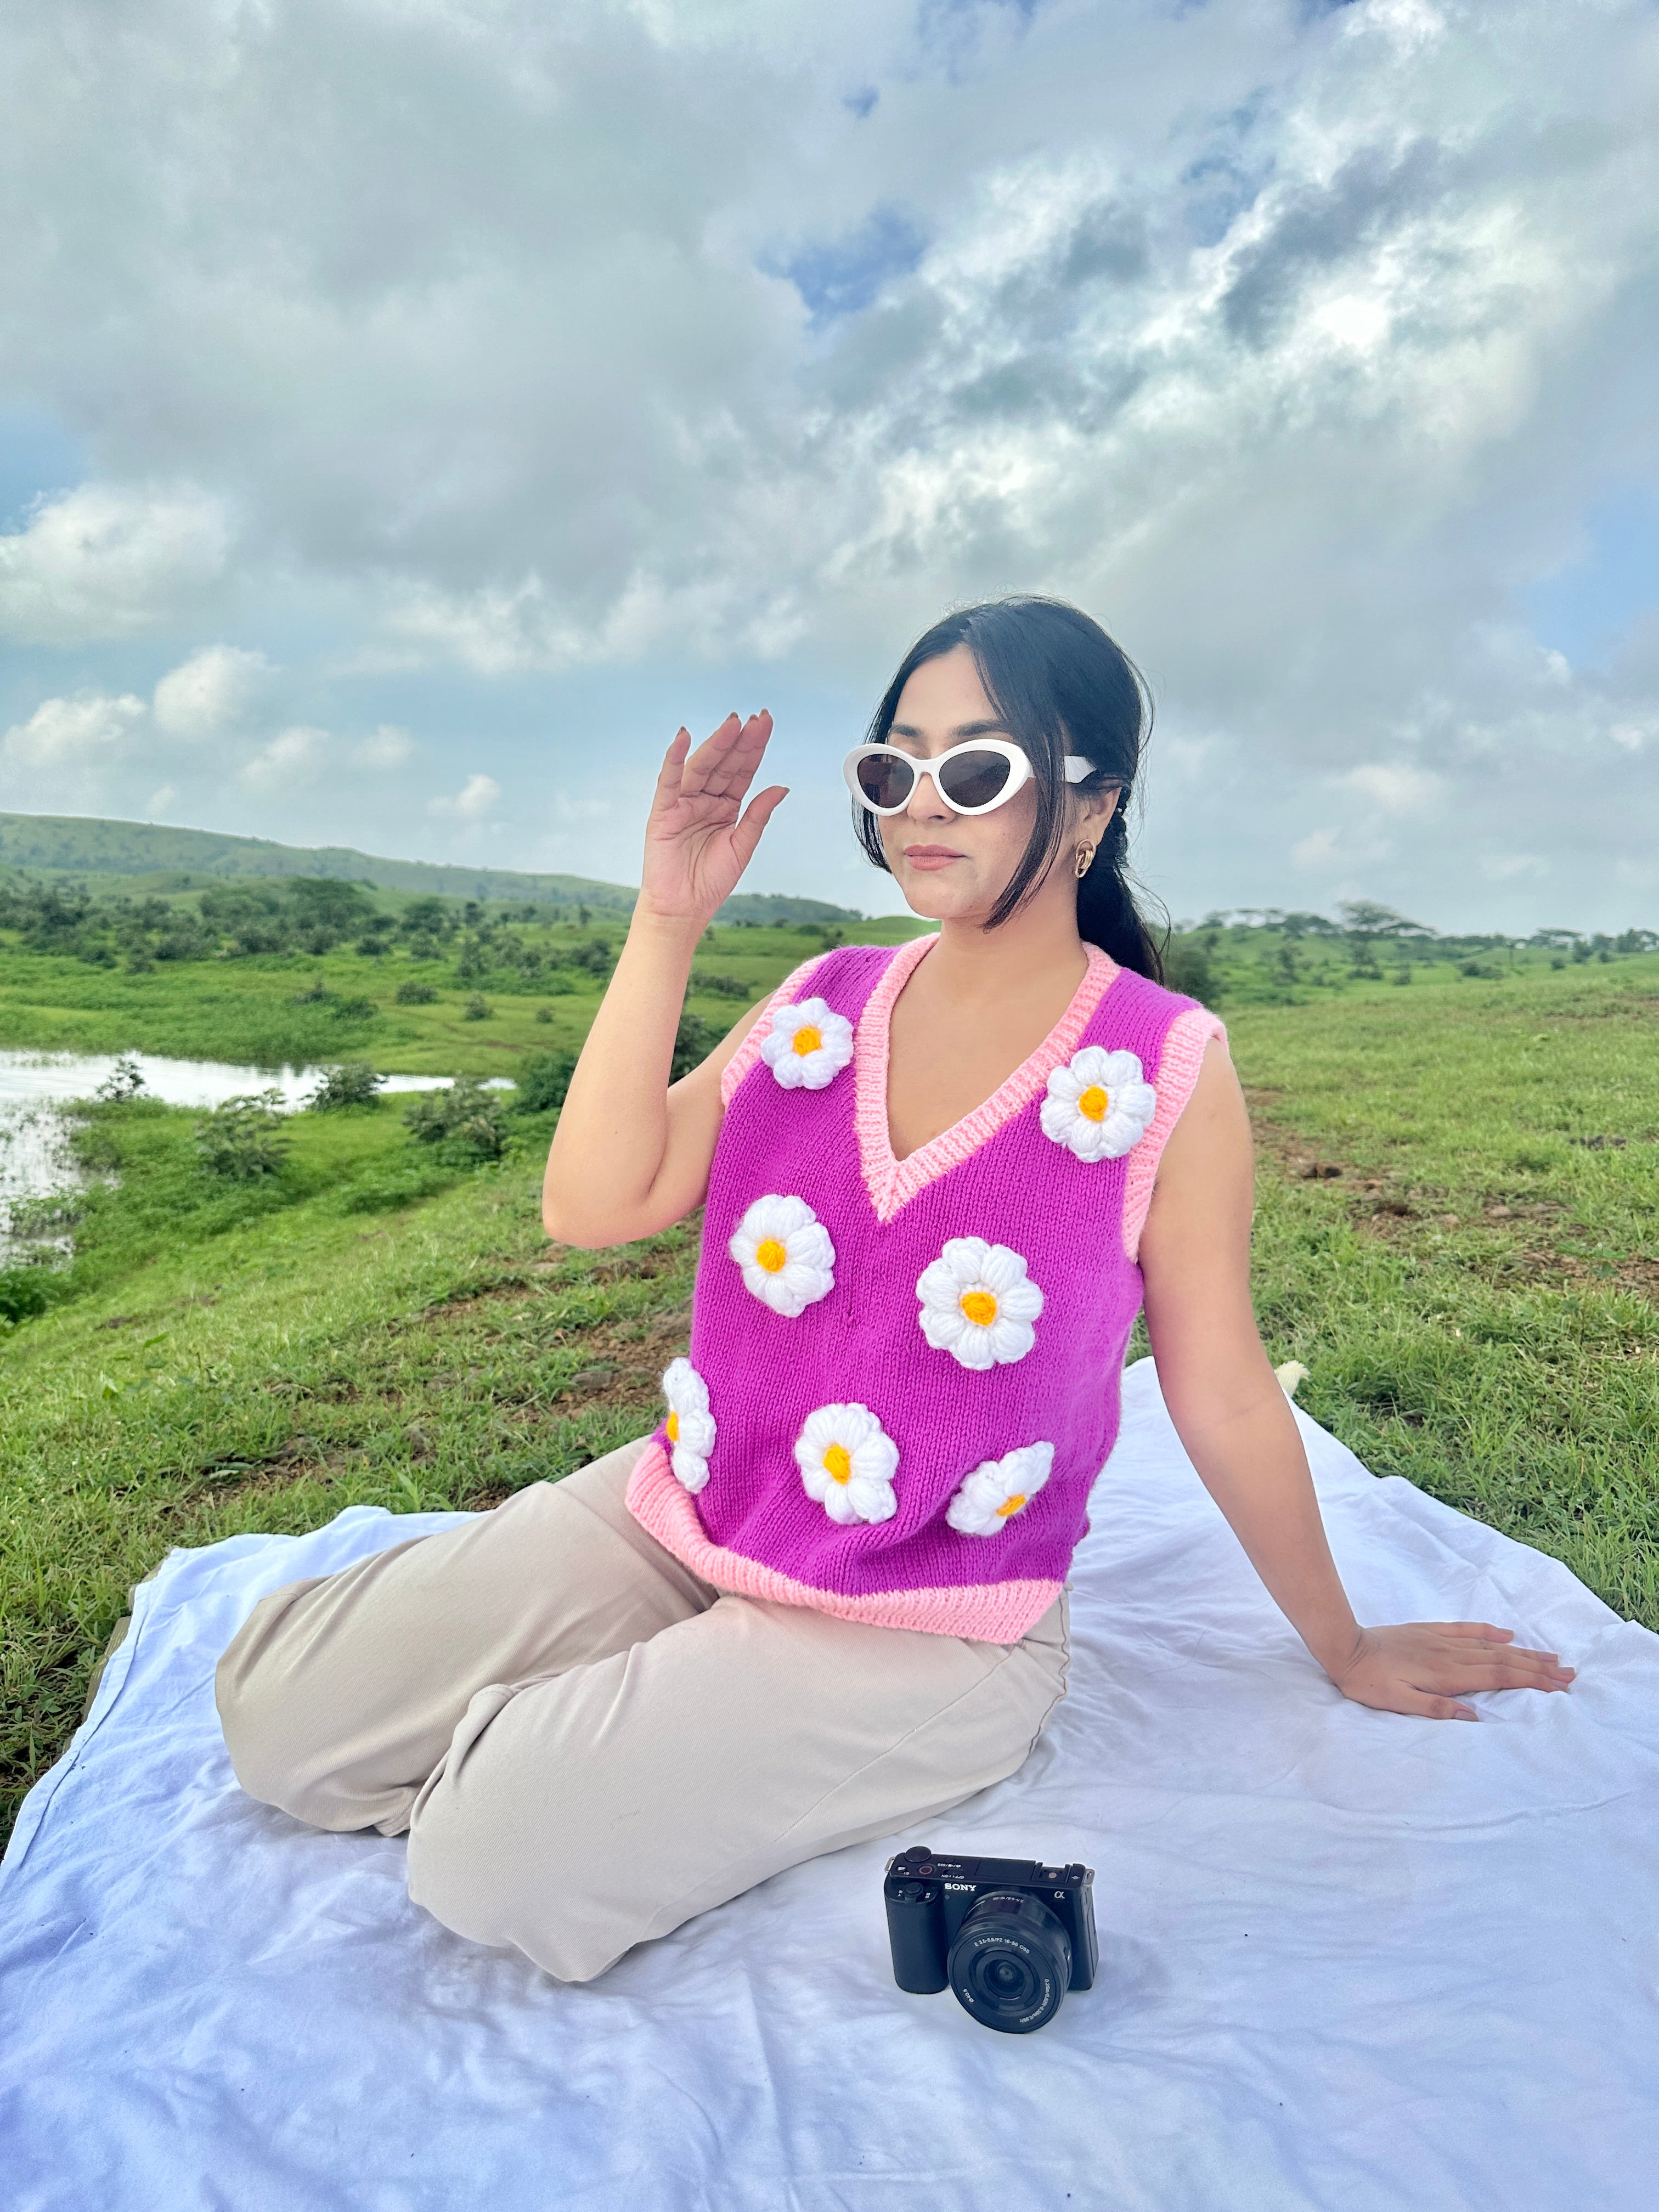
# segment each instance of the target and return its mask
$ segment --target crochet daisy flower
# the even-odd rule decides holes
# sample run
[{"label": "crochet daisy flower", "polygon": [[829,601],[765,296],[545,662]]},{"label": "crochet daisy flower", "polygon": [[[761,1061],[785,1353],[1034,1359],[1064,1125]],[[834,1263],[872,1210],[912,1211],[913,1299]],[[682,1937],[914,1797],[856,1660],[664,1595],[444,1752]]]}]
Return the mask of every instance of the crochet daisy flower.
[{"label": "crochet daisy flower", "polygon": [[769,1194],[756,1200],[748,1209],[729,1242],[728,1250],[741,1269],[746,1287],[780,1315],[792,1319],[829,1293],[834,1284],[834,1249],[827,1231],[804,1200],[795,1195]]},{"label": "crochet daisy flower", "polygon": [[715,1440],[716,1425],[711,1415],[707,1385],[685,1358],[676,1358],[663,1374],[661,1387],[669,1408],[665,1425],[673,1473],[689,1492],[700,1492],[708,1479],[708,1458]]},{"label": "crochet daisy flower", "polygon": [[917,1281],[920,1326],[932,1347],[950,1352],[963,1366],[982,1370],[1025,1357],[1035,1343],[1034,1324],[1044,1304],[1042,1291],[1028,1278],[1024,1258],[1007,1247],[971,1237],[950,1240]]},{"label": "crochet daisy flower", "polygon": [[846,1018],[830,1009],[821,997],[815,997],[796,1005],[786,1006],[774,1012],[770,1032],[761,1043],[761,1056],[772,1069],[777,1082],[785,1088],[823,1089],[854,1057],[853,1026]]},{"label": "crochet daisy flower", "polygon": [[984,1462],[966,1478],[947,1508],[946,1521],[951,1528],[968,1535],[993,1537],[1022,1510],[1048,1479],[1054,1448],[1051,1443],[1042,1442],[1014,1449],[999,1460]]},{"label": "crochet daisy flower", "polygon": [[1140,1141],[1153,1117],[1157,1103],[1156,1087],[1145,1081],[1142,1063],[1135,1053],[1088,1045],[1074,1054],[1069,1063],[1051,1072],[1039,1118],[1044,1134],[1089,1163],[1122,1156]]},{"label": "crochet daisy flower", "polygon": [[861,1404],[825,1406],[809,1414],[793,1449],[807,1494],[823,1505],[830,1518],[842,1525],[885,1521],[896,1513],[896,1502],[891,1480],[898,1462],[898,1449],[872,1413]]}]

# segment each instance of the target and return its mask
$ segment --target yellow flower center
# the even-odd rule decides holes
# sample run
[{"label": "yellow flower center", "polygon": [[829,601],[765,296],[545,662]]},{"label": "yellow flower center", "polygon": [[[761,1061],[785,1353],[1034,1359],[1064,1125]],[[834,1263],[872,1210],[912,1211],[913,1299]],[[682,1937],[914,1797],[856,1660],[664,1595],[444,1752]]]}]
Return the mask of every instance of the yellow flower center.
[{"label": "yellow flower center", "polygon": [[1024,1493],[1015,1493],[995,1508],[997,1517],[1005,1519],[1018,1512],[1028,1501]]},{"label": "yellow flower center", "polygon": [[826,1471],[837,1483],[844,1485],[849,1480],[852,1469],[851,1456],[846,1448],[836,1442],[826,1448],[823,1458],[823,1463]]},{"label": "yellow flower center", "polygon": [[1079,1113],[1091,1121],[1097,1123],[1103,1121],[1109,1109],[1109,1097],[1106,1089],[1099,1085],[1091,1085],[1083,1091],[1076,1103]]},{"label": "yellow flower center", "polygon": [[673,1443],[678,1443],[680,1434],[680,1425],[678,1413],[672,1409],[667,1417],[665,1426],[668,1438]]},{"label": "yellow flower center", "polygon": [[797,1030],[793,1037],[793,1048],[798,1055],[805,1056],[822,1048],[823,1039],[820,1030],[815,1026],[807,1024]]},{"label": "yellow flower center", "polygon": [[977,1325],[988,1327],[995,1319],[998,1309],[995,1297],[986,1290],[969,1290],[963,1294],[959,1301],[961,1310],[969,1321]]},{"label": "yellow flower center", "polygon": [[755,1255],[757,1262],[764,1271],[773,1274],[781,1271],[787,1263],[787,1255],[785,1244],[775,1238],[765,1238],[758,1243]]}]

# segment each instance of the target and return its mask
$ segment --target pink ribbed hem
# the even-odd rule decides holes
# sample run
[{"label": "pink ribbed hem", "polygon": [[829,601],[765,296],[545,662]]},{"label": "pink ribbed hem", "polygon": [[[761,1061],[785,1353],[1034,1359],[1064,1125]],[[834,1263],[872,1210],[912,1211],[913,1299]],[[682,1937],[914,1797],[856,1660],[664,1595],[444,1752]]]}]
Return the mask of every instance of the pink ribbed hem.
[{"label": "pink ribbed hem", "polygon": [[963,1161],[1046,1090],[1049,1073],[1070,1058],[1120,969],[1100,949],[1088,945],[1086,973],[1060,1021],[1039,1047],[981,1106],[900,1162],[891,1149],[887,1096],[891,1014],[899,993],[936,938],[926,935],[900,947],[876,984],[857,1026],[854,1057],[856,1084],[855,1120],[864,1179],[878,1220],[888,1222],[927,1185]]},{"label": "pink ribbed hem", "polygon": [[635,1520],[680,1562],[718,1589],[752,1598],[806,1607],[835,1617],[872,1625],[1008,1644],[1018,1643],[1057,1600],[1064,1585],[1055,1581],[1019,1580],[989,1585],[886,1591],[852,1595],[819,1589],[708,1540],[690,1497],[674,1475],[660,1444],[653,1438],[636,1465],[627,1488],[625,1503]]},{"label": "pink ribbed hem", "polygon": [[720,1084],[721,1109],[727,1107],[740,1082],[761,1060],[763,1044],[770,1032],[773,1017],[779,1009],[792,1003],[828,954],[823,952],[803,963],[781,983],[765,1003],[723,1071]]},{"label": "pink ribbed hem", "polygon": [[1145,1134],[1129,1154],[1123,1213],[1123,1248],[1131,1262],[1138,1260],[1139,1242],[1151,1204],[1161,1151],[1197,1084],[1207,1044],[1214,1038],[1226,1044],[1225,1025],[1208,1010],[1199,1006],[1178,1016],[1167,1032],[1155,1079],[1158,1105]]}]

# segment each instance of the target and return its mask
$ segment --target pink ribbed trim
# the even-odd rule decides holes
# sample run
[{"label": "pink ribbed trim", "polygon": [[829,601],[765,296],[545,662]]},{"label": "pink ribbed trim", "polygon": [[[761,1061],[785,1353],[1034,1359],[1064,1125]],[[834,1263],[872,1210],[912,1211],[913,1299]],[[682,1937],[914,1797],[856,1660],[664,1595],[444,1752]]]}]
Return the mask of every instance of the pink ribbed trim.
[{"label": "pink ribbed trim", "polygon": [[822,953],[799,966],[772,994],[750,1026],[722,1073],[720,1085],[721,1108],[728,1107],[738,1085],[760,1060],[763,1044],[770,1030],[773,1016],[781,1008],[793,1002],[804,985],[829,955]]},{"label": "pink ribbed trim", "polygon": [[1178,1016],[1167,1032],[1155,1080],[1157,1104],[1152,1123],[1129,1155],[1123,1214],[1124,1250],[1133,1262],[1138,1259],[1139,1242],[1151,1204],[1158,1163],[1165,1143],[1196,1085],[1208,1042],[1215,1038],[1226,1044],[1225,1027],[1215,1015],[1200,1006]]},{"label": "pink ribbed trim", "polygon": [[899,993],[935,939],[930,934],[902,945],[878,981],[857,1026],[854,1060],[856,1087],[855,1118],[864,1179],[878,1218],[885,1223],[929,1183],[962,1162],[1043,1091],[1052,1070],[1068,1060],[1120,969],[1103,951],[1088,945],[1086,973],[1060,1021],[1039,1047],[983,1104],[900,1162],[895,1158],[890,1143],[887,1095],[891,1013]]},{"label": "pink ribbed trim", "polygon": [[806,1607],[835,1617],[873,1625],[1009,1644],[1018,1642],[1058,1598],[1063,1585],[1056,1581],[1020,1580],[990,1585],[885,1591],[852,1595],[816,1589],[708,1540],[690,1495],[674,1476],[660,1444],[653,1437],[641,1457],[626,1488],[626,1504],[634,1518],[682,1564],[722,1590],[757,1599]]}]

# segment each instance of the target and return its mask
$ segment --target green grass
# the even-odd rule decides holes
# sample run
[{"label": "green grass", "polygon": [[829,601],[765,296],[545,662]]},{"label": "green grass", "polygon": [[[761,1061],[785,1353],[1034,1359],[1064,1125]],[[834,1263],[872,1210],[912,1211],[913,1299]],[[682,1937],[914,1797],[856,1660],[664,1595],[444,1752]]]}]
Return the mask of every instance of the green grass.
[{"label": "green grass", "polygon": [[[561,975],[558,988],[500,969],[460,977],[454,956],[421,963],[402,951],[376,960],[349,950],[160,963],[145,974],[90,966],[70,956],[32,951],[0,932],[0,1048],[92,1053],[142,1052],[276,1067],[366,1057],[386,1073],[509,1075],[524,1054],[577,1045],[586,1034],[605,984],[603,976]],[[793,967],[824,949],[824,935],[808,927],[729,927],[711,928],[698,951],[689,1007],[723,1028]],[[520,932],[526,940],[550,951],[567,951],[598,937],[616,950],[621,939],[614,917],[599,917],[589,930],[565,922]],[[920,926],[908,916],[844,926],[836,934],[844,942],[893,944],[915,933]],[[398,986],[414,981],[436,988],[437,1001],[427,1006],[397,1004]],[[477,994],[489,1008],[486,1020],[467,1019],[465,1006]],[[360,1017],[338,1011],[368,999],[374,1013]],[[737,996],[707,987],[717,977],[742,988]],[[319,981],[330,997],[315,1002],[304,998]]]},{"label": "green grass", "polygon": [[[0,1340],[0,1750],[8,1806],[63,1748],[128,1591],[168,1550],[247,1529],[302,1531],[356,1502],[407,1511],[484,1504],[638,1434],[655,1416],[655,1377],[684,1337],[696,1246],[694,1225],[610,1255],[550,1252],[540,1233],[536,1191],[550,1119],[520,1117],[507,1158],[472,1172],[434,1167],[387,1101],[368,1113],[297,1117],[288,1166],[270,1187],[219,1188],[193,1163],[187,1115],[145,1106],[94,1115],[82,1139],[121,1181],[88,1197],[76,1234],[81,1296]],[[1234,1051],[1255,1101],[1262,1145],[1256,1252],[1257,1303],[1272,1356],[1308,1363],[1303,1401],[1367,1460],[1560,1557],[1620,1611],[1659,1627],[1659,957],[1603,966],[1525,969],[1505,981],[1352,988],[1302,1006],[1230,1009]],[[765,946],[708,955],[760,990],[811,948],[787,930]],[[427,1067],[491,1066],[449,1056],[462,1025],[415,1039]],[[737,1002],[709,998],[699,1010],[729,1020]],[[550,1030],[525,1024],[524,1043],[544,1048]],[[157,1048],[154,1030],[119,1040]]]}]

